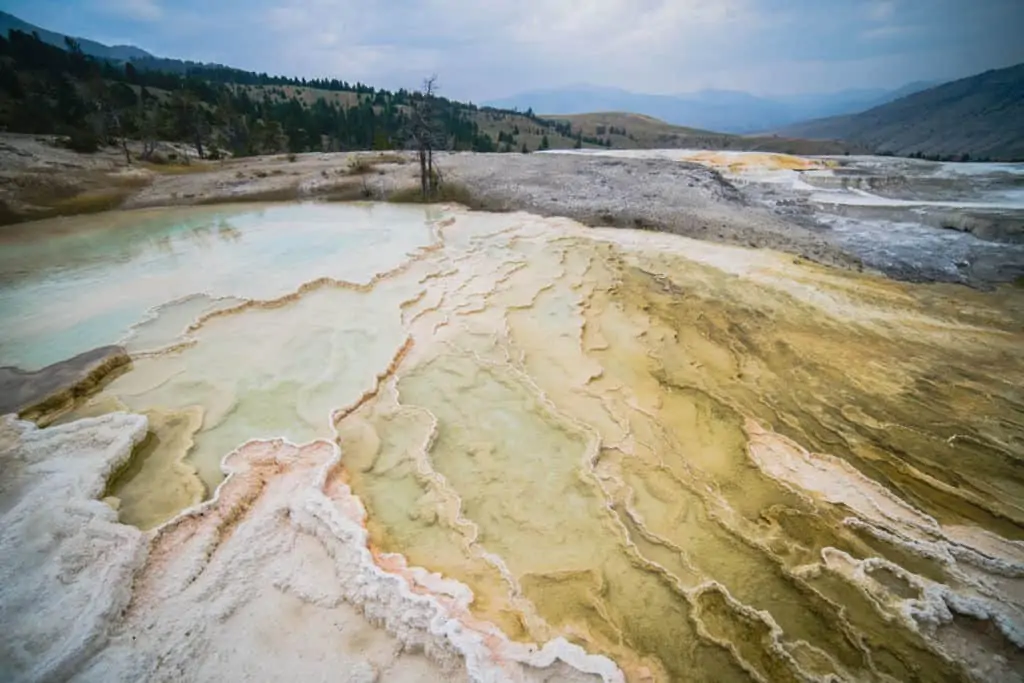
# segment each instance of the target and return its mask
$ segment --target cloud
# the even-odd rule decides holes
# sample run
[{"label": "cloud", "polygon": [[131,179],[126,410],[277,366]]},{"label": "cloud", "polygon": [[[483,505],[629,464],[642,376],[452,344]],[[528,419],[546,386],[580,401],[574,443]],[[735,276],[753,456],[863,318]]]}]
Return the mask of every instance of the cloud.
[{"label": "cloud", "polygon": [[556,0],[493,0],[484,4],[467,0],[400,0],[372,9],[352,0],[280,0],[263,13],[277,48],[279,68],[301,69],[312,64],[321,75],[349,74],[351,80],[382,82],[390,86],[415,85],[421,75],[437,71],[450,95],[479,99],[508,93],[511,87],[564,84],[567,80],[611,84],[633,82],[649,89],[671,90],[686,83],[668,77],[683,60],[714,62],[731,41],[752,30],[757,18],[753,0],[720,0],[714,4],[699,0],[594,0],[581,6]]},{"label": "cloud", "polygon": [[45,27],[101,40],[124,39],[158,55],[226,64],[256,71],[307,77],[334,77],[388,88],[417,87],[424,76],[437,72],[445,95],[477,102],[518,92],[584,83],[643,92],[669,94],[707,88],[732,89],[769,94],[899,86],[911,81],[953,78],[1024,61],[1024,44],[1014,31],[1024,23],[1024,3],[1019,0],[861,0],[842,2],[799,0],[593,0],[581,4],[555,0],[177,0],[37,0],[6,0],[5,9]]},{"label": "cloud", "polygon": [[157,0],[102,0],[99,4],[100,9],[107,13],[128,19],[139,21],[155,21],[161,19],[164,15],[163,10]]},{"label": "cloud", "polygon": [[863,39],[870,40],[886,40],[905,36],[914,31],[916,27],[908,25],[887,24],[871,28],[861,32],[860,35]]},{"label": "cloud", "polygon": [[896,3],[892,0],[876,0],[867,6],[867,15],[870,20],[877,22],[885,22],[892,18],[896,11]]},{"label": "cloud", "polygon": [[[436,72],[447,96],[479,101],[523,91],[582,83],[667,94],[709,87],[765,93],[786,93],[868,87],[897,87],[911,80],[956,77],[967,73],[945,73],[953,62],[957,71],[978,71],[1013,60],[1024,61],[1024,47],[1006,27],[1024,23],[1024,4],[1017,0],[930,0],[928,4],[895,0],[863,0],[847,3],[794,0],[596,0],[574,4],[559,0],[248,0],[224,0],[213,7],[197,11],[200,20],[218,26],[216,42],[202,36],[204,30],[193,23],[188,27],[203,58],[277,73],[336,77],[391,88],[417,86],[424,76]],[[952,56],[935,61],[937,49],[944,49]],[[177,0],[195,9],[203,0]]]}]

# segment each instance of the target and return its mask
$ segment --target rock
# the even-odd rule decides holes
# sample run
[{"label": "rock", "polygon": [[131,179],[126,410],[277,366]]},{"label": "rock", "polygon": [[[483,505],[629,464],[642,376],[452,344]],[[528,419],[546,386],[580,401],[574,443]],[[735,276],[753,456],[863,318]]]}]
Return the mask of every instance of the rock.
[{"label": "rock", "polygon": [[26,418],[46,423],[48,417],[69,407],[75,399],[92,392],[113,372],[130,365],[130,357],[121,346],[104,346],[86,352],[35,371],[24,371],[15,367],[0,367],[0,414],[17,413]]}]

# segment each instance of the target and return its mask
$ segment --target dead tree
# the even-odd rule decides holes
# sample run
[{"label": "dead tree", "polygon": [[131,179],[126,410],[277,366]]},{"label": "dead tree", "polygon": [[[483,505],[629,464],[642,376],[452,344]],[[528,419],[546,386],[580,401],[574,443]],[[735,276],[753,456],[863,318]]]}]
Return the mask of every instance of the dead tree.
[{"label": "dead tree", "polygon": [[410,135],[418,154],[420,167],[421,194],[424,201],[437,196],[440,180],[439,171],[434,167],[433,150],[444,146],[445,137],[438,120],[437,91],[437,76],[433,75],[424,80],[422,88],[419,92],[413,94],[410,115]]},{"label": "dead tree", "polygon": [[140,105],[138,114],[139,120],[140,135],[142,140],[142,151],[139,158],[147,161],[152,160],[158,147],[160,116],[159,110],[155,107],[149,106],[145,106],[140,99]]},{"label": "dead tree", "polygon": [[128,135],[123,122],[123,117],[121,113],[113,110],[110,115],[114,128],[117,132],[126,161],[127,165],[131,166],[131,157],[128,145]]}]

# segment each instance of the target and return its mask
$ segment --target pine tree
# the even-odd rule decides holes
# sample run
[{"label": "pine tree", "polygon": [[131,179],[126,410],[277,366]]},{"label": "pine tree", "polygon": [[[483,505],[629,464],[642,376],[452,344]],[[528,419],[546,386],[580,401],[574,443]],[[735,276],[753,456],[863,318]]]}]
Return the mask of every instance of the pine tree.
[{"label": "pine tree", "polygon": [[[84,55],[75,41],[68,42],[67,50],[41,42],[38,37],[12,30],[0,43],[0,129],[22,133],[76,135],[86,150],[107,139],[142,138],[142,158],[153,158],[158,140],[192,143],[199,157],[228,148],[235,155],[328,149],[392,148],[407,136],[416,97],[404,89],[394,93],[336,79],[298,79],[166,59],[144,59],[121,65]],[[549,132],[555,125],[526,112],[532,121],[497,134],[498,144],[481,130],[477,120],[510,121],[512,112],[481,109],[435,96],[430,101],[437,134],[431,149],[531,151],[518,137],[521,132],[543,137],[540,149],[550,149]],[[333,97],[321,96],[311,103],[297,96],[302,87],[352,94],[342,102]]]}]

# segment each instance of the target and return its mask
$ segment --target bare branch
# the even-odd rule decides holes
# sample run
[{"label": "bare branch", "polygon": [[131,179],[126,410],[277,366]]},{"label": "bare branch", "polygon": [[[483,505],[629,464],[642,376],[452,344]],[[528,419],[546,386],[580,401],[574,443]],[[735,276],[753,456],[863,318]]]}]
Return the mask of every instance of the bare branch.
[{"label": "bare branch", "polygon": [[434,168],[433,153],[436,148],[444,147],[446,140],[438,118],[437,98],[436,94],[439,89],[436,74],[424,79],[421,90],[413,94],[410,111],[410,135],[418,152],[420,167],[421,192],[424,200],[436,196],[440,182],[440,175]]}]

